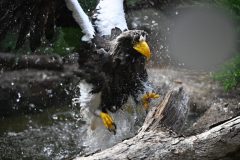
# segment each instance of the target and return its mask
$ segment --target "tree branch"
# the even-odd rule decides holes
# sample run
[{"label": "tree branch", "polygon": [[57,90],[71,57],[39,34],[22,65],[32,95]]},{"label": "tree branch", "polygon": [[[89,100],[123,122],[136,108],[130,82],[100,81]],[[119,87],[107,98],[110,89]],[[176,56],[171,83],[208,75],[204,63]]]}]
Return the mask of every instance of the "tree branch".
[{"label": "tree branch", "polygon": [[[187,137],[179,136],[164,128],[162,124],[176,131],[181,130],[184,123],[184,120],[187,114],[188,102],[188,97],[182,88],[173,89],[165,95],[161,102],[157,107],[153,107],[149,113],[141,130],[136,136],[128,140],[126,140],[110,148],[98,153],[85,157],[78,157],[77,160],[99,159],[109,160],[118,159],[165,159],[169,160],[182,159],[188,160],[197,159],[205,160],[214,159],[218,159],[226,156],[230,153],[238,151],[240,148],[240,116],[236,117],[216,126],[209,130],[197,135]],[[169,121],[169,115],[173,121]]]}]

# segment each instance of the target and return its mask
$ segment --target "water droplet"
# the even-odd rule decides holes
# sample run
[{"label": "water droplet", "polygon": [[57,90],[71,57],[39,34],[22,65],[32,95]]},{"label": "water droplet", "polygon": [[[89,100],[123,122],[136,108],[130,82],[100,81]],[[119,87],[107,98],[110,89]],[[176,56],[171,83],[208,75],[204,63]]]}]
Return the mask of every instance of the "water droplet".
[{"label": "water droplet", "polygon": [[38,64],[40,62],[40,58],[37,58],[36,62],[35,60],[35,64]]},{"label": "water droplet", "polygon": [[21,98],[21,94],[22,93],[18,92],[18,97]]},{"label": "water droplet", "polygon": [[17,136],[17,133],[13,132],[8,132],[8,136]]},{"label": "water droplet", "polygon": [[34,108],[36,107],[35,104],[30,103],[29,106],[29,107],[33,109]]},{"label": "water droplet", "polygon": [[52,90],[50,89],[46,89],[44,90],[48,93],[46,94],[52,94]]},{"label": "water droplet", "polygon": [[46,74],[42,74],[42,79],[47,79],[47,75]]},{"label": "water droplet", "polygon": [[52,118],[53,120],[57,120],[58,119],[57,115],[53,115]]},{"label": "water droplet", "polygon": [[69,95],[69,91],[66,89],[63,90],[65,91],[67,95]]}]

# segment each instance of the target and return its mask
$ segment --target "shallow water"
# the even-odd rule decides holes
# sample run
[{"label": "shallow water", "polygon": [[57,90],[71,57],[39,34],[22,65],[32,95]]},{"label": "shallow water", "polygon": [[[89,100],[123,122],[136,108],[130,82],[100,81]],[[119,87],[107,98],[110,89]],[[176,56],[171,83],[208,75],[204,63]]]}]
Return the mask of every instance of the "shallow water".
[{"label": "shallow water", "polygon": [[51,107],[39,113],[28,115],[21,114],[21,115],[11,117],[3,118],[0,121],[1,125],[0,130],[1,137],[0,138],[0,157],[13,159],[26,158],[46,159],[50,158],[59,159],[67,157],[77,153],[80,153],[82,148],[78,147],[78,142],[75,142],[81,134],[81,127],[84,123],[80,120],[77,113],[77,109],[73,109],[68,107],[63,107],[57,108]]},{"label": "shallow water", "polygon": [[22,114],[9,117],[1,117],[0,122],[0,159],[20,159],[24,158],[35,159],[61,159],[70,158],[81,155],[87,154],[107,148],[112,146],[118,142],[133,136],[141,125],[142,124],[144,115],[141,109],[137,110],[128,104],[121,111],[120,109],[117,113],[112,115],[118,127],[116,136],[114,135],[104,128],[104,127],[97,117],[97,127],[94,131],[90,129],[90,124],[84,119],[80,113],[80,108],[77,106],[49,107],[42,112],[28,115]]}]

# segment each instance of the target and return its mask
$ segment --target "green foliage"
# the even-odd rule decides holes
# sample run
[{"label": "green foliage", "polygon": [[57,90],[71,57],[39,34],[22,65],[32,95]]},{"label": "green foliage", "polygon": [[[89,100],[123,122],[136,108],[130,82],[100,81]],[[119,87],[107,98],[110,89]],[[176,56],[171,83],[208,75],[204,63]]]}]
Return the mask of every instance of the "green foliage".
[{"label": "green foliage", "polygon": [[[57,28],[57,29],[53,42],[50,42],[43,38],[42,41],[43,42],[41,46],[36,50],[37,53],[46,54],[52,54],[54,53],[63,56],[73,52],[73,50],[79,48],[81,43],[82,32],[80,28],[66,27],[62,27],[64,28]],[[23,46],[18,50],[15,50],[16,41],[18,36],[16,32],[10,32],[12,33],[8,33],[3,41],[1,41],[0,46],[0,51],[5,52],[10,52],[22,54],[30,54],[31,52],[29,46],[29,41],[27,40]]]},{"label": "green foliage", "polygon": [[64,33],[64,39],[68,45],[73,47],[75,48],[79,48],[80,46],[81,38],[83,35],[83,34],[80,28],[66,27],[64,28],[62,28],[62,32]]},{"label": "green foliage", "polygon": [[240,0],[215,0],[216,4],[221,7],[228,9],[231,13],[237,15],[239,18],[240,14]]},{"label": "green foliage", "polygon": [[85,12],[89,13],[90,12],[94,10],[96,6],[98,1],[96,0],[78,0],[79,2],[79,3]]},{"label": "green foliage", "polygon": [[53,43],[49,42],[45,39],[42,40],[43,43],[42,44],[35,52],[37,53],[44,54],[51,54],[55,53],[61,56],[63,56],[69,54],[72,50],[74,48],[69,46],[64,38],[64,34],[65,35],[62,29],[63,28],[57,28],[56,34],[54,38]]},{"label": "green foliage", "polygon": [[56,39],[53,44],[53,52],[55,52],[59,54],[60,55],[64,55],[66,51],[66,47],[67,48],[69,47],[66,42],[64,38],[64,33],[61,28],[58,28],[58,32],[57,30],[58,35]]},{"label": "green foliage", "polygon": [[214,79],[220,82],[221,86],[222,84],[224,88],[227,92],[228,91],[236,87],[240,82],[240,55],[238,55],[227,63],[225,64],[222,70],[214,74]]},{"label": "green foliage", "polygon": [[80,28],[66,27],[62,27],[64,28],[57,28],[56,35],[53,41],[53,43],[51,43],[45,40],[44,41],[41,47],[38,48],[36,52],[47,54],[57,53],[58,54],[62,56],[64,56],[68,54],[73,52],[75,48],[76,49],[79,48],[81,43],[82,32]]},{"label": "green foliage", "polygon": [[79,47],[80,40],[81,34],[82,36],[81,29],[77,28],[70,28],[66,27],[68,28],[58,28],[58,35],[56,39],[53,44],[53,52],[58,54],[62,56],[66,55],[72,52],[74,49]]},{"label": "green foliage", "polygon": [[[238,86],[240,83],[240,51],[237,52],[239,52],[238,55],[231,60],[225,64],[222,70],[214,74],[214,79],[220,82],[220,83],[225,89],[227,91],[231,90]],[[220,7],[225,9],[229,12],[236,22],[238,25],[240,22],[240,0],[215,0],[216,4]],[[236,32],[237,30],[238,38],[238,44],[239,46],[240,38],[240,27],[237,27]]]}]

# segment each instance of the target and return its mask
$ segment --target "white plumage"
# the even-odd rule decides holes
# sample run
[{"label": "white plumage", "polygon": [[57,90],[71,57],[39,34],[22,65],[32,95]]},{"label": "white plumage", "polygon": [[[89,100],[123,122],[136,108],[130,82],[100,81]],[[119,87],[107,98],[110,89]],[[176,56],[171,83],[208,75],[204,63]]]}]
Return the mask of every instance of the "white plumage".
[{"label": "white plumage", "polygon": [[116,27],[123,31],[128,29],[125,17],[124,9],[123,4],[123,0],[100,0],[100,1],[96,8],[96,12],[93,17],[97,19],[95,23],[97,29],[101,36],[106,35],[111,35],[111,30]]},{"label": "white plumage", "polygon": [[79,85],[80,92],[79,103],[80,101],[80,106],[82,107],[86,107],[93,97],[93,94],[89,93],[92,91],[93,85],[85,82],[86,81],[81,81]]},{"label": "white plumage", "polygon": [[[111,30],[116,27],[120,29],[121,31],[128,30],[127,24],[126,22],[124,10],[123,3],[124,0],[100,0],[96,8],[96,12],[93,16],[95,20],[96,18],[95,24],[94,24],[100,36],[109,35],[111,35]],[[78,0],[65,0],[67,6],[70,11],[71,9],[74,18],[77,23],[78,23],[82,30],[85,35],[82,37],[82,41],[90,41],[94,38],[95,32],[94,28],[89,18],[83,10],[79,3],[78,4]]]},{"label": "white plumage", "polygon": [[79,3],[78,4],[78,0],[65,0],[67,6],[70,11],[71,9],[74,18],[77,23],[78,23],[82,30],[85,35],[82,37],[82,41],[89,41],[94,38],[95,32],[95,31],[91,22],[89,19],[89,18],[83,10]]}]

